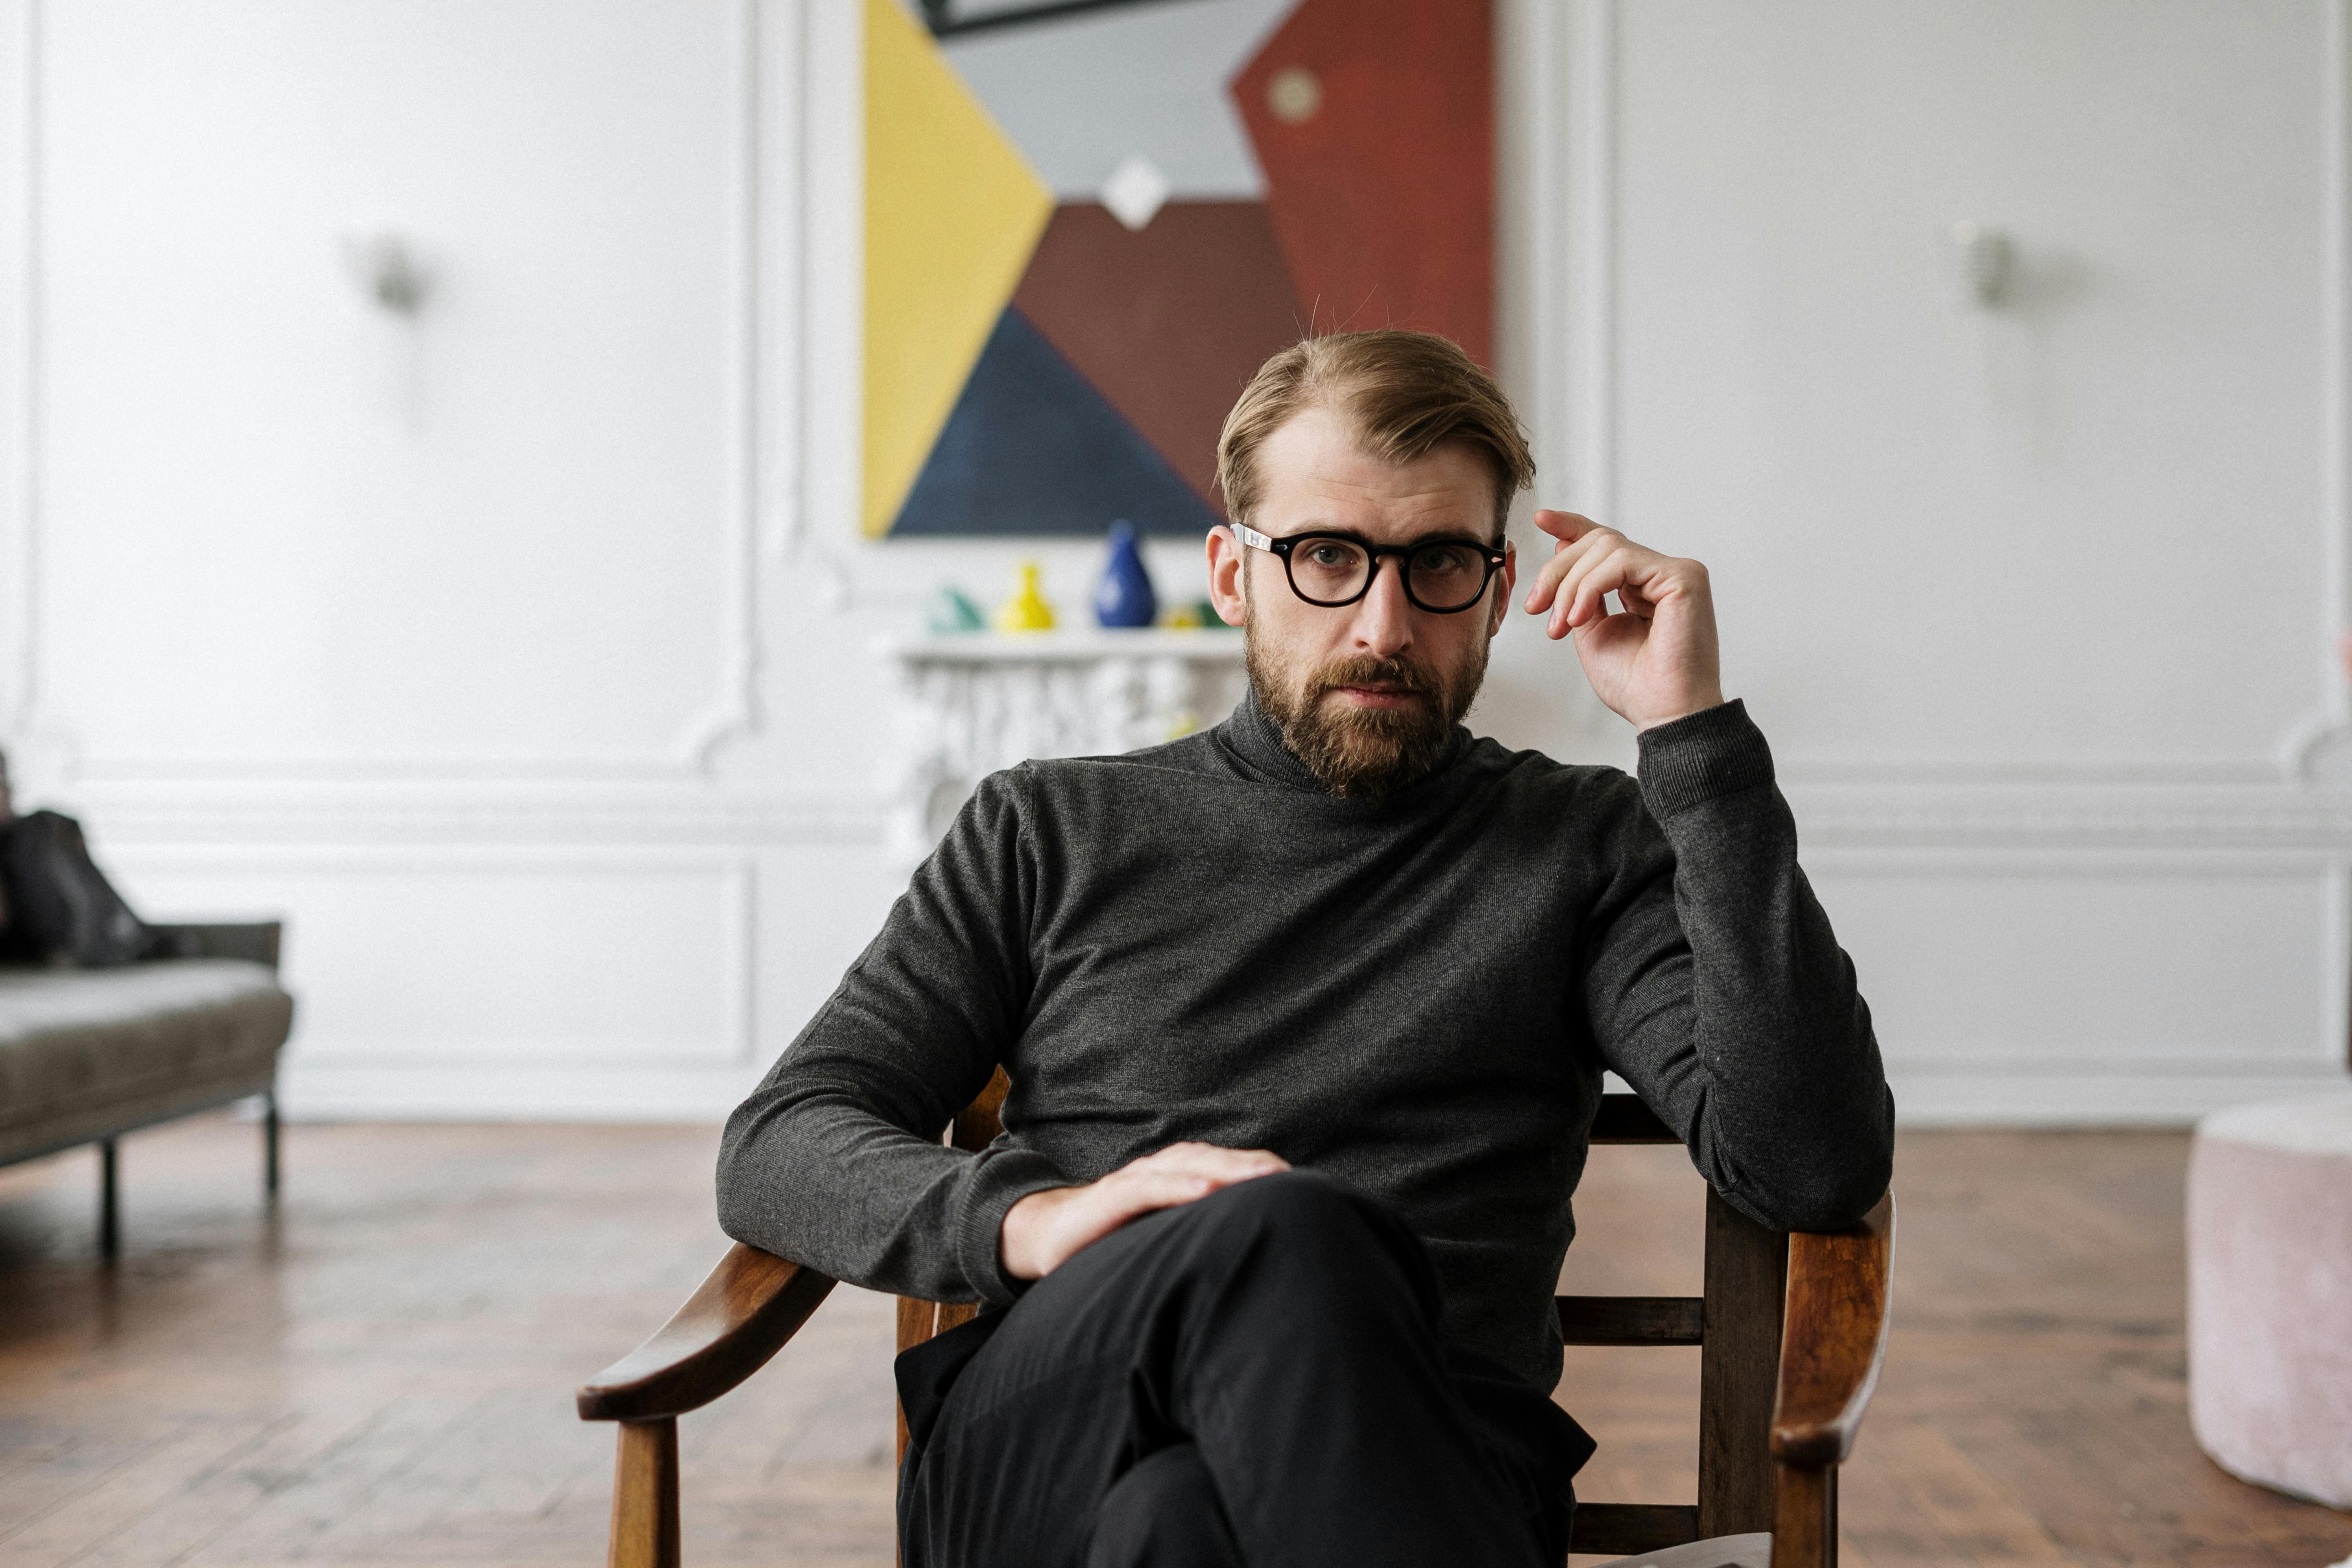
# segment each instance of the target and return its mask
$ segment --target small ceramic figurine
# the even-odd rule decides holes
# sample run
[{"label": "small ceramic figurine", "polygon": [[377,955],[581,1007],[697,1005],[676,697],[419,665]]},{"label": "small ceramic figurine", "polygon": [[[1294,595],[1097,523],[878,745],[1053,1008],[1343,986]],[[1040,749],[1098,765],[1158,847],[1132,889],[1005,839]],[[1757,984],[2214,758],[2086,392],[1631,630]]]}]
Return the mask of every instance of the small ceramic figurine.
[{"label": "small ceramic figurine", "polygon": [[1136,531],[1127,520],[1114,521],[1108,534],[1109,555],[1093,598],[1096,619],[1103,627],[1149,627],[1158,614],[1157,597],[1139,550]]},{"label": "small ceramic figurine", "polygon": [[929,602],[927,619],[929,631],[940,635],[962,634],[985,630],[988,622],[982,611],[953,584],[941,582]]},{"label": "small ceramic figurine", "polygon": [[1051,630],[1056,623],[1053,608],[1042,595],[1040,583],[1042,568],[1036,562],[1024,562],[1019,567],[1021,587],[1016,595],[1001,607],[996,617],[997,629],[1009,632]]}]

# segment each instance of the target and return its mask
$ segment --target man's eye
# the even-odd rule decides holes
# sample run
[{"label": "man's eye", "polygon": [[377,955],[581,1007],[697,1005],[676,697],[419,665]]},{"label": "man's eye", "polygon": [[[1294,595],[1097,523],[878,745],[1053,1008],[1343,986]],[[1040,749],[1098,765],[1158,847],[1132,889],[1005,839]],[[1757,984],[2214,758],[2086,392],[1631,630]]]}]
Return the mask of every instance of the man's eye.
[{"label": "man's eye", "polygon": [[1471,570],[1469,552],[1460,547],[1438,546],[1417,552],[1414,563],[1417,570],[1433,574],[1447,574]]},{"label": "man's eye", "polygon": [[1328,542],[1320,542],[1309,546],[1307,554],[1308,563],[1318,567],[1336,569],[1350,565],[1355,558],[1355,552],[1343,545]]}]

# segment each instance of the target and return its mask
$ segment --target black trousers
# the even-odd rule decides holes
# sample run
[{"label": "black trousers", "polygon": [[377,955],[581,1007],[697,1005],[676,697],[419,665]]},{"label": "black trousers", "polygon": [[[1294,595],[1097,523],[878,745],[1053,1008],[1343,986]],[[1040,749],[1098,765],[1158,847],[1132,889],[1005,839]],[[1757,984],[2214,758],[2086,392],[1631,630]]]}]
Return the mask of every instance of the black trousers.
[{"label": "black trousers", "polygon": [[1077,1255],[1003,1312],[982,1317],[900,1356],[897,1371],[912,1438],[900,1478],[898,1507],[905,1568],[1373,1568],[1457,1563],[1489,1568],[1555,1568],[1565,1560],[1573,1475],[1593,1443],[1546,1394],[1499,1365],[1441,1338],[1439,1286],[1421,1242],[1391,1210],[1322,1176],[1293,1172],[1244,1182],[1200,1202],[1144,1217]]}]

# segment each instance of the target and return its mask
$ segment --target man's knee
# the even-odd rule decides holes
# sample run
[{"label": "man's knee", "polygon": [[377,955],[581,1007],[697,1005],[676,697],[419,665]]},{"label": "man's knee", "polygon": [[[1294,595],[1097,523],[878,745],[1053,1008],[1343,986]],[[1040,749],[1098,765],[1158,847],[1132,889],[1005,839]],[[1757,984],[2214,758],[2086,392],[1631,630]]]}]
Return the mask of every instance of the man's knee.
[{"label": "man's knee", "polygon": [[1354,1234],[1369,1231],[1382,1232],[1402,1225],[1392,1208],[1318,1172],[1292,1170],[1234,1184],[1192,1205],[1208,1222],[1229,1226],[1273,1229],[1294,1234]]},{"label": "man's knee", "polygon": [[1247,1259],[1278,1275],[1300,1281],[1319,1279],[1346,1290],[1385,1281],[1404,1282],[1417,1290],[1433,1279],[1423,1246],[1399,1215],[1388,1205],[1315,1172],[1291,1171],[1237,1183],[1176,1213],[1190,1247],[1235,1263]]}]

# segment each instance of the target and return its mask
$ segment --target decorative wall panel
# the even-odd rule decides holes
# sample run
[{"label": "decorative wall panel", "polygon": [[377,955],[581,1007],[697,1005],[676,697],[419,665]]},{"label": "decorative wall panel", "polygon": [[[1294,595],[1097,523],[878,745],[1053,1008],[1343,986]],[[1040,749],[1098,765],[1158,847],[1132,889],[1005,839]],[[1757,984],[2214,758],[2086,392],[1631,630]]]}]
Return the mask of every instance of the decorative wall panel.
[{"label": "decorative wall panel", "polygon": [[[1506,163],[1506,231],[1518,237],[1529,337],[1504,356],[1538,427],[1541,503],[1570,505],[1712,567],[1730,686],[1771,737],[1812,867],[1874,1001],[1906,1115],[1937,1121],[2180,1120],[2214,1105],[2345,1082],[2352,813],[2332,764],[2345,697],[2334,662],[2347,561],[2347,6],[2334,0],[2238,6],[1789,4],[1767,8],[1582,0],[1510,11],[1503,112],[1525,132]],[[1631,765],[1631,736],[1587,699],[1566,650],[1508,632],[1497,644],[1483,721],[1512,742]],[[1949,237],[1960,219],[2005,228],[2017,245],[2017,291],[1991,310],[1970,300]],[[2213,549],[2279,565],[2260,595],[2220,605]]]},{"label": "decorative wall panel", "polygon": [[[23,529],[34,575],[32,716],[78,776],[390,777],[453,773],[550,776],[690,770],[749,714],[754,85],[751,12],[741,4],[599,4],[583,15],[528,5],[380,0],[319,10],[249,2],[195,9],[140,0],[42,6],[27,89],[37,109],[27,235],[37,335],[33,470]],[[387,234],[414,252],[425,283],[413,310],[386,309],[357,273],[359,247]]]},{"label": "decorative wall panel", "polygon": [[285,970],[301,1002],[300,1058],[305,1064],[431,1068],[461,1074],[488,1065],[740,1067],[752,1058],[753,873],[734,857],[582,850],[373,853],[345,850],[172,852],[132,848],[111,858],[148,909],[279,911],[289,922]]}]

